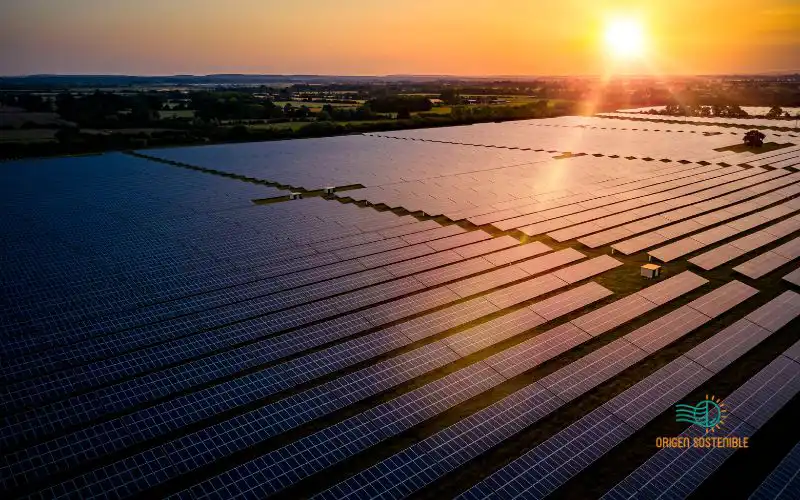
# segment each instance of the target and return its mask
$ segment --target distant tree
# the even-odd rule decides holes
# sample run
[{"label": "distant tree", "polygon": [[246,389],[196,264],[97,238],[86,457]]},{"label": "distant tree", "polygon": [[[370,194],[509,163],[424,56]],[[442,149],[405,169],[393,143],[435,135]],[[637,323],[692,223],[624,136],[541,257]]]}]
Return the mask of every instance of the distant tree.
[{"label": "distant tree", "polygon": [[330,113],[329,113],[325,111],[320,111],[317,115],[317,120],[320,121],[331,121],[332,117],[331,117]]},{"label": "distant tree", "polygon": [[249,136],[249,131],[247,127],[243,125],[236,125],[229,130],[229,136],[233,139],[238,140],[247,139]]},{"label": "distant tree", "polygon": [[411,118],[411,114],[408,108],[400,108],[402,109],[398,110],[397,117],[398,120],[409,119]]},{"label": "distant tree", "polygon": [[59,129],[55,134],[55,137],[58,142],[62,144],[71,144],[77,142],[80,137],[79,129],[68,127]]},{"label": "distant tree", "polygon": [[743,140],[745,145],[749,147],[763,147],[763,141],[766,136],[758,130],[752,130],[745,133]]},{"label": "distant tree", "polygon": [[439,97],[443,102],[449,105],[456,105],[461,103],[461,97],[457,90],[452,88],[445,88],[441,93]]},{"label": "distant tree", "polygon": [[397,113],[402,109],[406,109],[410,112],[420,112],[429,111],[433,108],[430,100],[424,97],[413,97],[390,96],[386,97],[378,98],[369,101],[370,108],[374,111],[381,113]]},{"label": "distant tree", "polygon": [[778,106],[773,106],[768,112],[766,115],[767,118],[771,118],[772,119],[776,118],[780,118],[783,113],[782,107]]}]

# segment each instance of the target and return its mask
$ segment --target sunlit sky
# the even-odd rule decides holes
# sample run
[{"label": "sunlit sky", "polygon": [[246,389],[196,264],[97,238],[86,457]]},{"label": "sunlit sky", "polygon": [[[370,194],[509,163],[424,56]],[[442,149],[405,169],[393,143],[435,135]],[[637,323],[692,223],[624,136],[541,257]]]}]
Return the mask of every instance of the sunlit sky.
[{"label": "sunlit sky", "polygon": [[[605,73],[611,65],[619,72],[677,74],[743,73],[800,69],[800,0],[503,0],[474,2],[459,0],[0,0],[0,75],[51,73],[88,74],[181,74],[250,73],[369,75],[404,74],[494,75],[580,75]],[[617,60],[604,42],[608,25],[621,18],[634,20],[640,27],[646,48],[638,59]]]}]

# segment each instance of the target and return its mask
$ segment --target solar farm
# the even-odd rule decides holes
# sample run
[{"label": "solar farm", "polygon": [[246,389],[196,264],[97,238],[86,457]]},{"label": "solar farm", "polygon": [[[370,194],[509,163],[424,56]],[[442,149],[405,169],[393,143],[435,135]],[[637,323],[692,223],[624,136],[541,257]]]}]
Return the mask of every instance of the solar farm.
[{"label": "solar farm", "polygon": [[[800,133],[779,128],[762,130],[773,149],[763,152],[737,150],[743,130],[701,118],[676,124],[606,115],[506,122],[287,141],[215,145],[0,163],[2,219],[2,405],[0,482],[4,498],[544,498],[797,498],[800,483]],[[704,427],[675,421],[675,404],[695,404],[710,395],[725,403],[725,417],[711,435]],[[749,438],[749,448],[658,448],[657,438]],[[648,262],[660,266],[660,276],[650,280],[639,273]]]}]

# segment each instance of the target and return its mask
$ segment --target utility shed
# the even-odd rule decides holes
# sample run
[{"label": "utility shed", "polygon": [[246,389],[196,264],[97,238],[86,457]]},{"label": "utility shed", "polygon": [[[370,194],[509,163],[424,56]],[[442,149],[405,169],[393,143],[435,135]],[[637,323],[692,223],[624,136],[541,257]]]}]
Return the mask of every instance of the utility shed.
[{"label": "utility shed", "polygon": [[661,266],[654,264],[650,263],[642,266],[641,269],[641,275],[650,279],[657,278],[660,274]]}]

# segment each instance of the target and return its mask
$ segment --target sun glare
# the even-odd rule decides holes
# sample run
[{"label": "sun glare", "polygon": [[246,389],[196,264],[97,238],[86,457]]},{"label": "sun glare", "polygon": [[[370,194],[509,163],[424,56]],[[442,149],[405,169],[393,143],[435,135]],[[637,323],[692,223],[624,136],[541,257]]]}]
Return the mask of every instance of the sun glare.
[{"label": "sun glare", "polygon": [[617,19],[608,24],[605,31],[605,41],[607,50],[612,57],[620,59],[631,59],[641,57],[644,52],[644,36],[642,27],[640,23],[631,19]]}]

